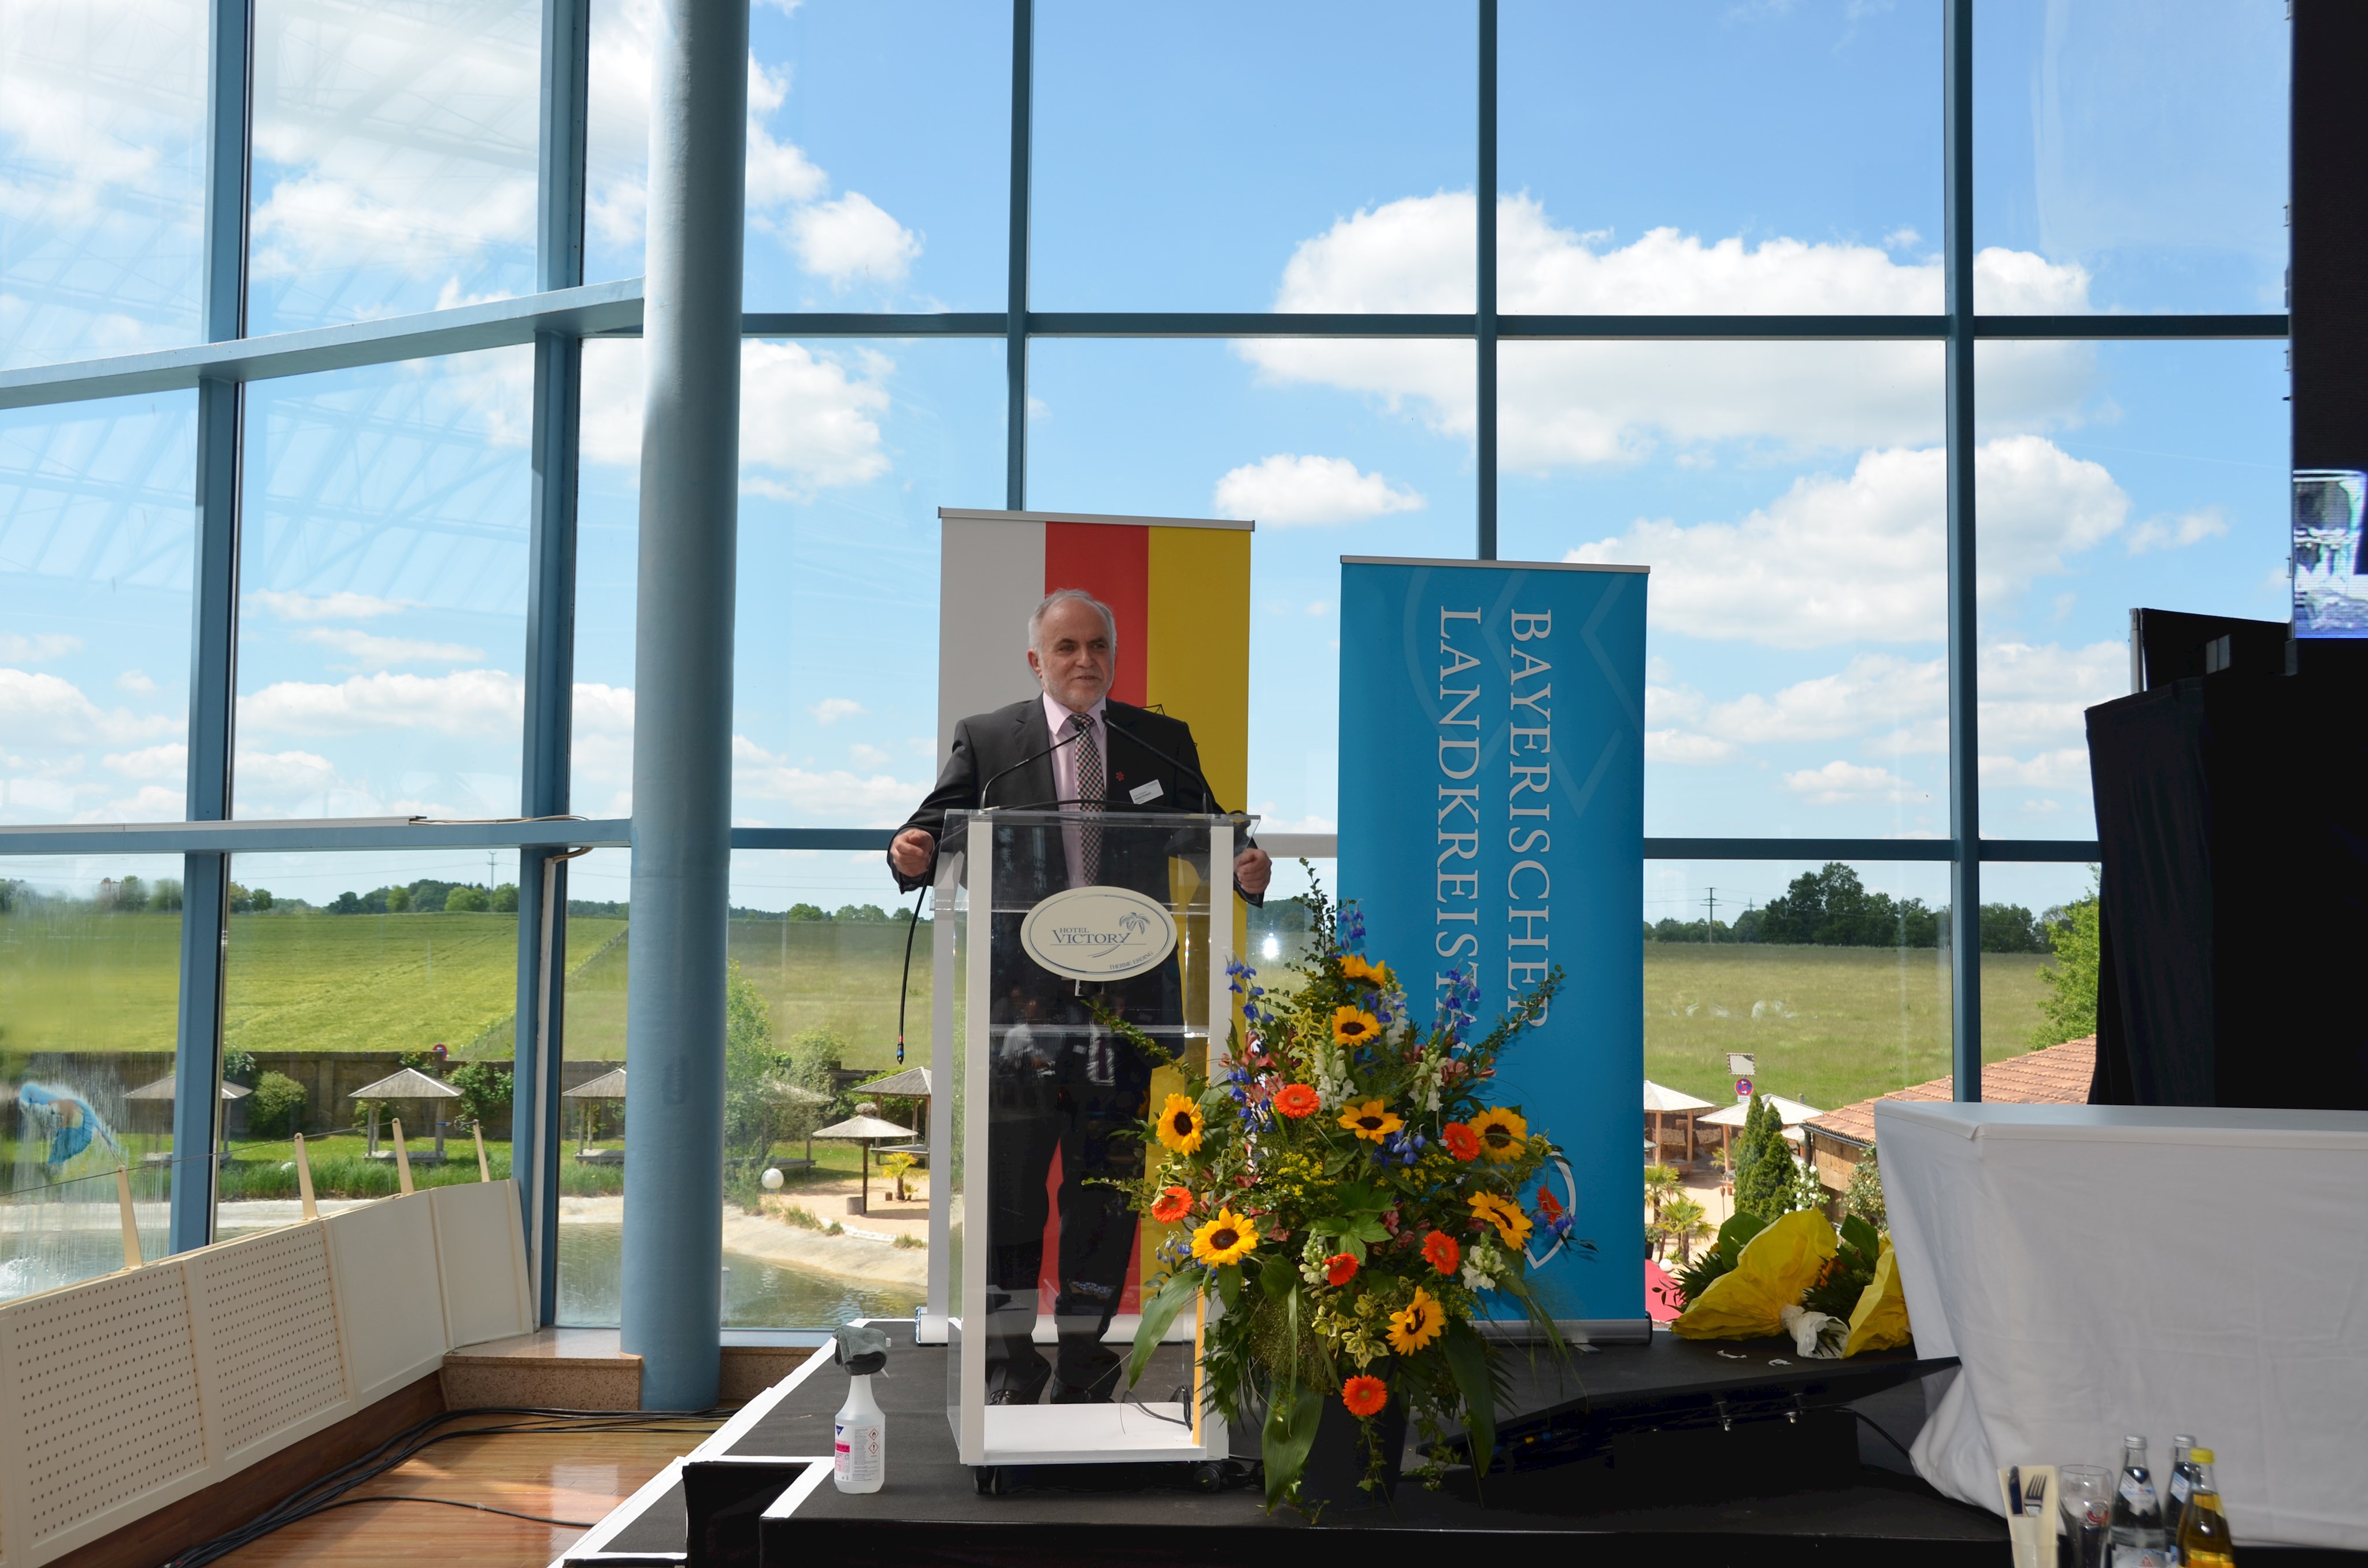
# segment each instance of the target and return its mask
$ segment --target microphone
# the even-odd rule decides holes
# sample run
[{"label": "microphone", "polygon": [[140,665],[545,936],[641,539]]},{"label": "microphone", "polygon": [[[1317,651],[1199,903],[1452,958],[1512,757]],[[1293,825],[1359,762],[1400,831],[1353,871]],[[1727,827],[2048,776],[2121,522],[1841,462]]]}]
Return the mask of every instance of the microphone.
[{"label": "microphone", "polygon": [[1204,810],[1213,814],[1215,811],[1213,792],[1205,776],[1198,767],[1154,744],[1134,730],[1119,724],[1105,709],[1104,722],[1109,727],[1137,744],[1158,758],[1190,773],[1201,784]]},{"label": "microphone", "polygon": [[1008,766],[988,779],[981,789],[979,796],[979,809],[984,810],[987,808],[990,793],[995,785],[1016,771],[1045,757],[1081,738],[1087,732],[1075,729],[1064,738]]}]

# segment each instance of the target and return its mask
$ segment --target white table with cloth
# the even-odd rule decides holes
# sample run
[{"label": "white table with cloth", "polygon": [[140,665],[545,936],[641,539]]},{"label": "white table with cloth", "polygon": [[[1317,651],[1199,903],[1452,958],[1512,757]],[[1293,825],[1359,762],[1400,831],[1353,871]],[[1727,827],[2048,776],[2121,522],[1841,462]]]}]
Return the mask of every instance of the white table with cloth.
[{"label": "white table with cloth", "polygon": [[2188,1432],[2212,1449],[2237,1542],[2368,1549],[2368,1112],[1937,1103],[1882,1101],[1874,1115],[1889,1221],[1918,1353],[1959,1358],[1963,1367],[1913,1445],[1916,1469],[1940,1491],[1999,1512],[1997,1470],[2009,1463],[2118,1466],[2123,1433],[2145,1433],[2160,1485],[2169,1466],[2171,1436]]}]

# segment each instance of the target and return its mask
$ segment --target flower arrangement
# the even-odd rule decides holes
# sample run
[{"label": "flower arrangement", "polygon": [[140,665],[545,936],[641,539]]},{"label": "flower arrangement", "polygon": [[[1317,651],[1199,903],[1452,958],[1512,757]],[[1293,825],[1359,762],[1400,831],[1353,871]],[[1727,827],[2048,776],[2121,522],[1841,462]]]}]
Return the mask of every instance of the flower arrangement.
[{"label": "flower arrangement", "polygon": [[[1528,1280],[1533,1235],[1594,1253],[1540,1177],[1558,1151],[1516,1108],[1487,1103],[1498,1055],[1548,1006],[1559,971],[1477,1034],[1478,980],[1468,969],[1449,971],[1435,1020],[1419,1027],[1390,967],[1364,957],[1362,919],[1352,904],[1335,915],[1318,889],[1312,895],[1315,949],[1292,993],[1266,987],[1247,965],[1230,969],[1237,1009],[1224,1054],[1166,1098],[1144,1130],[1158,1155],[1133,1195],[1139,1212],[1182,1230],[1160,1250],[1168,1271],[1147,1297],[1127,1375],[1135,1381],[1178,1312],[1204,1295],[1223,1303],[1204,1339],[1203,1364],[1212,1403],[1233,1423],[1259,1420],[1268,1506],[1298,1502],[1297,1486],[1326,1400],[1337,1400],[1360,1425],[1371,1488],[1385,1468],[1380,1422],[1395,1401],[1424,1438],[1431,1485],[1452,1457],[1445,1432],[1460,1422],[1483,1472],[1492,1457],[1498,1349],[1474,1327],[1491,1291],[1516,1302],[1560,1346]],[[1130,1031],[1139,1050],[1161,1056],[1147,1038]]]}]

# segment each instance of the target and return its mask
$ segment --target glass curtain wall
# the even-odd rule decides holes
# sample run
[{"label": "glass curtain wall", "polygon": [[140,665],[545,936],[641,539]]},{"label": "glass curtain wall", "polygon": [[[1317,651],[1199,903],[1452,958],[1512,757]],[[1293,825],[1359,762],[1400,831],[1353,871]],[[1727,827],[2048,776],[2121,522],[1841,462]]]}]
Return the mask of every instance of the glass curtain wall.
[{"label": "glass curtain wall", "polygon": [[[1765,1085],[1824,1108],[2065,1036],[2042,995],[2051,929],[2076,930],[2094,855],[2078,712],[2123,688],[2122,619],[2133,604],[2275,617],[2283,523],[2285,34],[2274,9],[2106,0],[2045,24],[2029,8],[1678,6],[1615,12],[1524,0],[1123,12],[1053,0],[815,0],[752,16],[733,938],[737,1119],[725,1147],[728,1319],[811,1327],[887,1301],[923,1255],[846,1208],[860,1150],[802,1135],[871,1102],[891,1121],[919,1108],[861,1085],[892,1067],[898,908],[878,847],[933,775],[936,506],[1256,517],[1249,809],[1326,849],[1336,820],[1339,554],[1650,562],[1646,1072],[1675,1091],[1722,1100],[1729,1051],[1762,1058]],[[630,855],[600,846],[570,866],[548,1018],[517,1013],[544,935],[522,858],[630,839],[642,260],[652,20],[637,0],[33,4],[0,44],[0,969],[10,1214],[31,1200],[120,1147],[143,1233],[188,1244],[270,1220],[273,1134],[309,1125],[377,1180],[350,1068],[445,1048],[444,1082],[543,1058],[556,1230],[532,1244],[559,1320],[613,1322],[626,1131],[598,1082],[622,1066]],[[1,1264],[20,1289],[120,1262],[56,1215]],[[1944,431],[1950,266],[1973,276],[1975,428]],[[1290,865],[1251,927],[1254,959],[1284,963],[1304,940],[1304,874]],[[123,356],[248,336],[212,384],[187,369],[126,384]],[[316,971],[359,965],[370,1005],[325,1017]],[[537,292],[583,277],[622,301],[595,323]],[[85,824],[158,824],[138,854],[96,854]],[[1948,222],[1950,154],[1968,150],[1970,221]],[[487,1081],[471,1102],[500,1162],[512,1145]],[[1951,555],[1949,475],[1980,499]],[[1949,636],[1947,590],[1970,579],[1976,622]],[[220,1120],[233,1158],[173,1146]],[[574,413],[579,463],[537,446]],[[927,1038],[924,940],[907,1042]],[[231,837],[173,826],[235,808]],[[1963,952],[1949,905],[1978,884]],[[574,809],[582,827],[495,822]]]}]

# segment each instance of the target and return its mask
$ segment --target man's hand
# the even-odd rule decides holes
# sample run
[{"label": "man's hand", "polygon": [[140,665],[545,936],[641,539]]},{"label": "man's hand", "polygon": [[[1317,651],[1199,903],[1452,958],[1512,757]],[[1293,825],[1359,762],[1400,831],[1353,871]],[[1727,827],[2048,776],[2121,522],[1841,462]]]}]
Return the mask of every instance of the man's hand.
[{"label": "man's hand", "polygon": [[889,852],[891,864],[899,875],[907,878],[917,878],[926,874],[935,854],[936,842],[932,835],[924,830],[914,828],[900,833],[892,842]]},{"label": "man's hand", "polygon": [[1262,896],[1269,884],[1272,873],[1272,861],[1268,853],[1261,848],[1253,846],[1241,850],[1233,864],[1235,881],[1247,893]]}]

